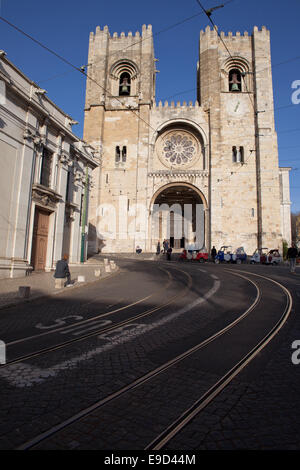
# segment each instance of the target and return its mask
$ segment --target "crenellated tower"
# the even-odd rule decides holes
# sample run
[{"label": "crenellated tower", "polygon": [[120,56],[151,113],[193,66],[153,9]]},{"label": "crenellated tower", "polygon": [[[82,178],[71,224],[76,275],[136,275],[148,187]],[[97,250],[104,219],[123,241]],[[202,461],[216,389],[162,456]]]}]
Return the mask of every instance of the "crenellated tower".
[{"label": "crenellated tower", "polygon": [[252,34],[238,32],[234,34],[221,32],[220,36],[208,26],[205,31],[200,31],[200,39],[198,73],[198,99],[201,106],[209,113],[210,131],[210,186],[211,236],[212,244],[218,245],[222,244],[254,246],[266,246],[270,248],[281,247],[281,232],[279,178],[277,139],[274,122],[272,77],[271,68],[270,39],[269,31],[264,27],[260,30],[255,26]]},{"label": "crenellated tower", "polygon": [[[84,134],[84,139],[98,149],[101,154],[101,165],[95,175],[94,179],[95,183],[91,203],[91,222],[90,233],[96,230],[99,206],[106,203],[115,204],[117,208],[120,195],[126,197],[128,208],[133,204],[145,202],[145,193],[147,173],[148,145],[150,112],[155,96],[155,63],[152,32],[152,26],[143,25],[141,35],[138,31],[134,36],[131,32],[110,35],[107,25],[101,30],[98,25],[95,33],[90,33],[87,75]],[[134,245],[135,241],[131,240],[124,243],[129,245],[122,248],[130,251]],[[118,247],[111,248],[108,240],[105,249],[109,251]],[[102,247],[94,246],[93,251]],[[99,240],[93,243],[99,244]]]}]

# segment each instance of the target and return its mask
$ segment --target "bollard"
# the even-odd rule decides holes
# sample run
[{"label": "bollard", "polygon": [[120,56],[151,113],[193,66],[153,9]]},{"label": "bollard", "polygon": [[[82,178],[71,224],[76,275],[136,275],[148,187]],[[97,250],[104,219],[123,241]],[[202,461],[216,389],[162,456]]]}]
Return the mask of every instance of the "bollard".
[{"label": "bollard", "polygon": [[110,265],[106,264],[105,267],[105,272],[110,273],[111,272],[111,268]]},{"label": "bollard", "polygon": [[101,276],[101,272],[100,267],[99,269],[95,269],[95,273],[94,271],[95,274],[95,277],[100,277]]},{"label": "bollard", "polygon": [[55,287],[56,289],[60,289],[64,287],[65,283],[65,278],[55,278]]},{"label": "bollard", "polygon": [[114,270],[116,266],[115,267],[115,262],[114,261],[110,261],[110,266],[112,270]]},{"label": "bollard", "polygon": [[85,276],[79,275],[77,280],[79,281],[77,282],[85,282]]},{"label": "bollard", "polygon": [[29,298],[30,294],[30,287],[28,286],[19,286],[19,297],[24,298]]},{"label": "bollard", "polygon": [[109,261],[108,259],[104,259],[104,264],[107,265]]}]

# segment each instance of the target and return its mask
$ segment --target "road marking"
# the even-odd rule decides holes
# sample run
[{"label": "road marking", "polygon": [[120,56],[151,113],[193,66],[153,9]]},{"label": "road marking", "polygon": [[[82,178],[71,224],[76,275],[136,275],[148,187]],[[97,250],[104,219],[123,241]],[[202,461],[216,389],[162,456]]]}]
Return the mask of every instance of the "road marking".
[{"label": "road marking", "polygon": [[56,328],[58,327],[66,324],[66,320],[70,318],[74,318],[77,321],[79,321],[83,319],[84,318],[80,315],[69,315],[71,316],[67,316],[56,319],[53,324],[48,325],[44,325],[41,323],[36,324],[35,328],[40,329],[49,329]]},{"label": "road marking", "polygon": [[107,320],[107,321],[98,322],[92,326],[91,326],[88,328],[82,329],[78,331],[74,332],[72,332],[72,335],[75,336],[83,334],[89,331],[91,331],[100,327],[104,327],[112,324],[112,322],[111,320]]},{"label": "road marking", "polygon": [[198,306],[204,303],[217,292],[221,284],[219,280],[216,280],[213,286],[204,296],[200,297],[173,313],[150,324],[143,324],[133,323],[126,325],[106,334],[99,335],[98,338],[106,343],[94,349],[56,365],[48,369],[43,369],[23,363],[17,363],[0,370],[0,377],[4,378],[13,385],[20,388],[27,387],[43,382],[48,378],[56,376],[60,371],[74,368],[81,363],[109,350],[113,349],[114,347],[128,342],[142,334],[147,333],[170,322]]}]

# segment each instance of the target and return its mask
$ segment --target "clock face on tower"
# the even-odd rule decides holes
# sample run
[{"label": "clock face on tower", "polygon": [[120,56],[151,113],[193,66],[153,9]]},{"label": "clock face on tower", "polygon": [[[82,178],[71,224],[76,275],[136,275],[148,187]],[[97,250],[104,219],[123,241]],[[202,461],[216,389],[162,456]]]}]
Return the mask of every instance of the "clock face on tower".
[{"label": "clock face on tower", "polygon": [[244,100],[239,96],[234,96],[230,95],[227,104],[226,108],[228,113],[231,117],[238,117],[238,118],[242,116],[246,113],[246,107],[244,103]]}]

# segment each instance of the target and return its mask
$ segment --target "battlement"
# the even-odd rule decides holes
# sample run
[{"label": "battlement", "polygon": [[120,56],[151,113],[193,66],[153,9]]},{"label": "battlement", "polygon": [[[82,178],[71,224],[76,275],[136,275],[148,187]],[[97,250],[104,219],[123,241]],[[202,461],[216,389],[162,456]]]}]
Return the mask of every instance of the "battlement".
[{"label": "battlement", "polygon": [[182,109],[186,109],[184,110],[191,109],[198,109],[200,106],[197,99],[193,105],[193,102],[191,101],[190,100],[188,104],[186,101],[183,101],[183,103],[179,102],[179,101],[175,103],[176,102],[172,101],[170,103],[166,100],[163,104],[162,101],[159,101],[158,106],[155,102],[153,105],[153,108],[157,108],[162,109],[162,108],[166,109],[168,108],[175,109],[173,108]]},{"label": "battlement", "polygon": [[96,32],[91,32],[90,35],[90,41],[92,41],[98,36],[105,35],[110,38],[114,39],[133,38],[131,37],[138,38],[151,35],[152,35],[152,25],[150,25],[146,26],[145,23],[142,27],[142,34],[138,31],[134,34],[130,31],[126,34],[124,31],[119,34],[115,31],[111,37],[108,26],[104,26],[103,30],[101,30],[100,26],[96,26]]},{"label": "battlement", "polygon": [[[261,30],[256,26],[254,26],[253,31],[253,33],[249,35],[249,34],[246,30],[242,35],[240,31],[237,31],[234,35],[230,30],[227,34],[221,30],[220,35],[221,39],[226,38],[230,39],[235,38],[247,39],[250,37],[254,34],[260,34],[269,35],[269,30],[265,27],[267,26],[262,26]],[[200,40],[206,38],[211,37],[209,38],[214,38],[218,36],[217,31],[216,29],[212,28],[208,25],[205,30],[206,31],[201,30],[200,33]]]}]

